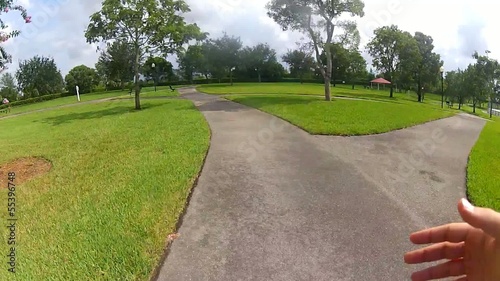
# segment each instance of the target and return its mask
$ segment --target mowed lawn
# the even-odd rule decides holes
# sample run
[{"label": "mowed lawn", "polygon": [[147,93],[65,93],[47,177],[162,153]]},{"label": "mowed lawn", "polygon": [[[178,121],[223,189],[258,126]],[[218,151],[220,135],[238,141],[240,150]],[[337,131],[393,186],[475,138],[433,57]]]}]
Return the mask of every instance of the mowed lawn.
[{"label": "mowed lawn", "polygon": [[[21,105],[22,106],[12,106],[10,114],[16,114],[39,110],[47,108],[69,105],[75,105],[79,103],[75,95],[37,103]],[[86,102],[111,98],[121,98],[126,99],[133,98],[133,92],[130,96],[129,90],[121,91],[114,91],[100,92],[84,94],[80,95],[80,102]],[[171,91],[168,86],[157,87],[157,91],[154,91],[154,87],[143,88],[141,91],[141,97],[153,98],[156,97],[175,97],[179,95],[178,90]],[[0,118],[9,114],[0,113]]]},{"label": "mowed lawn", "polygon": [[493,208],[500,212],[500,120],[496,117],[493,122],[487,122],[486,126],[481,134],[479,139],[472,151],[469,160],[467,172],[467,178],[468,194],[471,200],[476,204],[480,206]]},{"label": "mowed lawn", "polygon": [[[47,174],[17,187],[17,267],[16,280],[148,280],[164,251],[167,235],[175,231],[175,225],[184,207],[191,188],[200,170],[209,145],[209,128],[201,114],[190,101],[170,99],[158,100],[143,100],[143,111],[133,111],[133,101],[125,100],[64,108],[1,120],[0,151],[0,165],[20,157],[39,156],[50,160],[53,164],[52,170]],[[0,193],[0,202],[7,202],[7,189],[1,188]],[[7,243],[1,243],[0,249],[1,253],[8,253]],[[0,233],[1,237],[7,237],[7,228],[2,226]],[[6,263],[1,276],[7,276]]]},{"label": "mowed lawn", "polygon": [[[293,95],[307,95],[324,96],[324,85],[320,84],[304,83],[306,84],[283,82],[285,83],[235,83],[232,87],[228,84],[212,84],[200,86],[196,88],[201,92],[209,94],[225,95],[232,94],[267,94],[274,95],[278,94]],[[389,87],[378,90],[375,85],[373,89],[366,89],[362,86],[357,85],[353,91],[352,86],[340,84],[335,87],[331,87],[332,96],[345,97],[350,97],[362,99],[367,99],[382,100],[403,103],[407,102],[414,103],[418,102],[416,93],[402,93],[394,92],[394,97],[390,98]],[[442,97],[431,94],[427,94],[424,104],[429,104],[434,106],[438,105],[437,100]]]},{"label": "mowed lawn", "polygon": [[416,104],[404,104],[363,100],[355,100],[337,99],[331,102],[324,101],[321,97],[307,96],[273,95],[233,95],[225,98],[255,108],[282,118],[303,129],[313,134],[338,135],[348,136],[374,134],[387,132],[412,126],[453,115],[451,111],[446,111]]}]

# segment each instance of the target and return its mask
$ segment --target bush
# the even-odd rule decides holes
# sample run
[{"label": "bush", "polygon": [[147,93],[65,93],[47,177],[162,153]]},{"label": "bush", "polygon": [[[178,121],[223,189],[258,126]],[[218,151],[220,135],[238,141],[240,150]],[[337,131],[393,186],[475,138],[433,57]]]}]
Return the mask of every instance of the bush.
[{"label": "bush", "polygon": [[[61,94],[56,94],[40,96],[39,97],[31,98],[26,99],[13,102],[10,103],[11,106],[18,106],[23,105],[36,103],[46,101],[56,99],[65,96],[67,96],[67,93],[65,93],[66,95],[59,93]],[[8,105],[0,105],[0,109],[2,109],[8,107]]]}]

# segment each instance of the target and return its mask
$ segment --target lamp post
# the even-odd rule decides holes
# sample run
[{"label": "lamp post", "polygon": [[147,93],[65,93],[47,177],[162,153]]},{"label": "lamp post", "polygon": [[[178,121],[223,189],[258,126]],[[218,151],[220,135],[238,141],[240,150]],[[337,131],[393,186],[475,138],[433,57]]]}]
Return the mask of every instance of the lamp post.
[{"label": "lamp post", "polygon": [[156,67],[155,63],[152,63],[151,66],[153,70],[153,76],[154,84],[154,88],[155,92],[157,91],[156,84]]},{"label": "lamp post", "polygon": [[233,85],[233,72],[235,69],[235,67],[232,67],[230,70],[230,81],[232,87]]},{"label": "lamp post", "polygon": [[445,70],[444,66],[441,66],[440,70],[441,78],[441,93],[442,95],[441,108],[444,108],[444,74]]}]

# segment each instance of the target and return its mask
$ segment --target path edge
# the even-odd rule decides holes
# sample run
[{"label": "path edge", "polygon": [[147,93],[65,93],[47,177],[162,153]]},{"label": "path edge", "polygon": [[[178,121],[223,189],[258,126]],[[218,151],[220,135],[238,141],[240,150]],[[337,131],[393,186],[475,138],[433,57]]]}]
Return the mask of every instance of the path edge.
[{"label": "path edge", "polygon": [[[212,145],[212,129],[208,121],[204,115],[198,109],[198,107],[192,102],[193,106],[199,111],[202,116],[209,129],[209,142],[208,147],[205,154],[199,171],[190,190],[183,208],[179,216],[174,229],[174,233],[178,233],[178,232],[182,225],[186,214],[188,209],[191,202],[192,196],[198,184],[199,179],[202,175],[209,152]],[[159,277],[162,268],[164,264],[170,253],[171,248],[172,244],[175,240],[169,240],[167,236],[165,247],[164,245],[163,253],[159,259],[157,264],[151,273],[148,279],[150,281],[157,281]]]}]

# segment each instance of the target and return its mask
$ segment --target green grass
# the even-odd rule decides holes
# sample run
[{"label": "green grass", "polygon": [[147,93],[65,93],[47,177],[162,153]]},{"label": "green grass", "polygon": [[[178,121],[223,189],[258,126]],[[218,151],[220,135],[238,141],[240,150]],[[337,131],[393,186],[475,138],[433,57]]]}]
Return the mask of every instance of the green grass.
[{"label": "green grass", "polygon": [[411,126],[446,117],[453,116],[452,112],[424,106],[383,102],[348,100],[338,99],[332,102],[323,101],[320,97],[308,96],[273,95],[236,95],[226,97],[236,102],[247,105],[277,116],[313,134],[340,135],[362,135],[382,133]]},{"label": "green grass", "polygon": [[[18,260],[16,280],[148,280],[164,251],[167,235],[175,231],[175,225],[185,205],[187,196],[200,169],[209,144],[209,128],[202,115],[189,101],[171,99],[143,101],[143,111],[133,111],[133,101],[124,100],[72,107],[0,120],[2,131],[0,138],[0,163],[27,156],[41,156],[53,162],[53,169],[45,175],[17,187],[17,256]],[[7,189],[0,189],[0,202],[7,202]],[[1,243],[0,252],[7,253],[7,243]],[[7,228],[1,227],[0,236],[7,237]],[[0,217],[5,218],[6,208],[2,208]],[[7,276],[5,262],[1,276]]]},{"label": "green grass", "polygon": [[[78,103],[76,95],[74,96],[65,97],[43,102],[37,103],[18,106],[12,106],[10,114],[15,114],[22,113],[53,107]],[[110,98],[121,96],[128,94],[128,92],[124,91],[112,91],[108,92],[104,92],[85,94],[79,95],[82,102],[97,100],[101,99]],[[0,117],[5,116],[2,114],[0,114]]]},{"label": "green grass", "polygon": [[[238,83],[231,86],[228,84],[212,84],[199,86],[197,89],[202,92],[209,94],[227,95],[230,94],[268,94],[307,95],[324,96],[324,86],[320,84],[281,83]],[[390,98],[388,88],[379,90],[375,89],[365,89],[361,86],[357,86],[352,91],[352,86],[346,85],[339,85],[331,88],[332,96],[345,97],[349,97],[363,99],[369,99],[390,101],[402,103],[417,103],[417,97],[416,93],[400,93],[394,92],[394,98]],[[427,94],[424,104],[429,104],[434,106],[438,105],[437,101],[442,97],[432,94]]]},{"label": "green grass", "polygon": [[500,212],[500,119],[495,117],[493,122],[488,122],[486,125],[470,155],[467,171],[467,177],[468,195],[473,202],[479,206],[492,208]]}]

